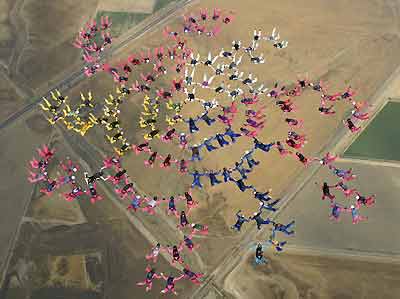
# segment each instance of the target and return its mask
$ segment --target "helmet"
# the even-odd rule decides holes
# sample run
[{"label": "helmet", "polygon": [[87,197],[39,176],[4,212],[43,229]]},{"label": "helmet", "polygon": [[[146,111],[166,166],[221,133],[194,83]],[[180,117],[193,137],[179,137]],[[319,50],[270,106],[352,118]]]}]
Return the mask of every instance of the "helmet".
[{"label": "helmet", "polygon": [[353,205],[351,205],[350,208],[353,209],[356,207]]}]

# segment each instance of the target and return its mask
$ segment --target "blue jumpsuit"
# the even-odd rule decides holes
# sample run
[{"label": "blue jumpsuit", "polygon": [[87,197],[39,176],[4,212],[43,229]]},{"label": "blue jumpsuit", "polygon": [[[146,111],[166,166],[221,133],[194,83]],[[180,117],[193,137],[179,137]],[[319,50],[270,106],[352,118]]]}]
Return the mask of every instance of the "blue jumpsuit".
[{"label": "blue jumpsuit", "polygon": [[189,120],[187,121],[189,125],[189,129],[190,133],[193,133],[199,131],[199,129],[196,125],[196,123],[194,119],[193,118],[189,118]]},{"label": "blue jumpsuit", "polygon": [[289,228],[293,225],[294,225],[295,221],[293,219],[293,221],[289,223],[286,225],[279,225],[275,223],[274,224],[273,232],[278,231],[285,233],[286,235],[290,235],[294,233],[294,231],[288,231]]},{"label": "blue jumpsuit", "polygon": [[224,135],[220,134],[216,134],[215,138],[216,138],[220,146],[223,147],[226,145],[229,145],[229,142],[224,139]]},{"label": "blue jumpsuit", "polygon": [[234,132],[231,128],[232,127],[228,127],[226,130],[225,135],[229,136],[231,139],[233,144],[234,143],[236,142],[236,138],[241,137],[239,136],[243,136],[241,134],[237,133]]},{"label": "blue jumpsuit", "polygon": [[260,149],[265,152],[269,152],[272,147],[275,143],[274,142],[269,144],[265,144],[261,142],[255,138],[252,140],[254,141],[255,149]]},{"label": "blue jumpsuit", "polygon": [[252,220],[256,221],[257,228],[260,230],[262,225],[271,223],[270,219],[268,218],[265,219],[265,220],[261,217],[261,213],[263,212],[259,211],[257,214],[249,218]]},{"label": "blue jumpsuit", "polygon": [[242,179],[234,181],[240,190],[240,191],[244,192],[248,189],[252,189],[254,187],[251,185],[249,186],[245,185],[244,181],[242,180],[244,179]]},{"label": "blue jumpsuit", "polygon": [[249,220],[243,216],[239,214],[239,212],[236,213],[237,220],[235,224],[230,228],[235,229],[238,231],[240,231],[242,226],[245,222],[249,222]]},{"label": "blue jumpsuit", "polygon": [[210,152],[214,150],[218,149],[218,148],[211,144],[211,142],[214,138],[206,140],[203,143],[208,151]]},{"label": "blue jumpsuit", "polygon": [[195,173],[190,173],[193,177],[193,182],[191,186],[191,188],[195,188],[193,187],[197,186],[201,189],[203,187],[200,181],[201,176],[203,176],[203,174],[201,174],[197,171],[193,172]]},{"label": "blue jumpsuit", "polygon": [[206,113],[202,115],[201,118],[204,122],[206,122],[207,125],[210,126],[216,121],[215,119],[211,119],[208,115],[208,113]]},{"label": "blue jumpsuit", "polygon": [[221,182],[221,181],[217,179],[216,175],[220,174],[218,173],[220,172],[214,173],[216,172],[210,172],[209,174],[208,172],[208,177],[209,175],[211,185],[213,186],[217,184],[220,184]]},{"label": "blue jumpsuit", "polygon": [[224,176],[224,181],[225,183],[232,180],[231,173],[228,169],[224,168],[223,171],[222,175]]}]

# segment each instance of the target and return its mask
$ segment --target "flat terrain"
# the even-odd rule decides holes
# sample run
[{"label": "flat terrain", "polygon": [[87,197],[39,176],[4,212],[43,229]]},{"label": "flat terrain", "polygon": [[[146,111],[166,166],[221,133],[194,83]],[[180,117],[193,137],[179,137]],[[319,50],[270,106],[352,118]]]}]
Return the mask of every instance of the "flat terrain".
[{"label": "flat terrain", "polygon": [[100,0],[98,5],[98,9],[100,10],[107,11],[112,11],[116,12],[120,11],[134,13],[147,13],[149,14],[153,12],[153,10],[154,6],[157,1],[158,0],[144,0],[132,1],[128,0],[116,1],[118,2],[111,0]]},{"label": "flat terrain", "polygon": [[398,130],[397,123],[400,116],[400,103],[396,102],[389,102],[385,106],[362,133],[351,145],[344,153],[344,157],[348,157],[369,159],[392,160],[399,160],[400,156],[399,152],[400,146],[400,142],[398,138]]},{"label": "flat terrain", "polygon": [[[354,1],[301,0],[294,9],[292,1],[284,0],[277,2],[222,0],[218,5],[235,13],[236,20],[232,25],[226,26],[216,40],[201,38],[197,41],[188,40],[204,56],[210,51],[217,55],[222,47],[229,50],[232,40],[239,39],[246,45],[251,39],[253,29],[259,28],[266,32],[277,26],[283,38],[289,40],[289,48],[280,52],[271,47],[260,47],[266,56],[266,65],[250,66],[249,61],[243,62],[243,71],[250,71],[269,87],[277,81],[288,85],[307,73],[312,80],[327,80],[332,93],[343,89],[350,84],[359,91],[360,99],[369,99],[397,67],[393,62],[400,58],[399,19],[396,2]],[[79,226],[64,226],[48,230],[26,223],[8,271],[9,277],[22,257],[37,265],[44,256],[68,256],[74,254],[84,255],[100,252],[103,259],[104,295],[117,294],[119,298],[131,298],[134,292],[140,298],[153,298],[157,293],[145,294],[143,289],[138,290],[134,284],[143,278],[145,263],[143,257],[150,245],[126,219],[109,200],[92,206],[87,201],[80,205],[88,222]],[[367,194],[377,193],[378,206],[365,214],[371,217],[369,222],[351,227],[347,218],[340,224],[329,224],[327,202],[320,202],[320,191],[312,180],[304,189],[306,193],[293,201],[281,214],[281,222],[296,218],[296,234],[289,242],[312,247],[347,248],[369,251],[398,252],[400,244],[386,236],[396,236],[394,223],[398,206],[393,195],[399,186],[389,181],[399,175],[396,170],[354,165],[354,172],[360,175],[359,188]],[[50,131],[36,113],[31,113],[1,133],[4,176],[3,181],[4,209],[9,211],[2,220],[1,244],[9,244],[32,189],[24,179],[26,168],[22,161],[28,161],[36,147],[49,138]],[[241,235],[228,230],[234,221],[234,213],[241,208],[247,216],[258,208],[250,193],[242,193],[233,185],[220,185],[212,189],[204,179],[205,189],[194,193],[195,198],[201,201],[201,207],[190,216],[190,221],[210,224],[210,237],[195,240],[201,242],[199,254],[208,274],[231,253],[231,249],[244,237],[254,235],[245,233],[253,226],[247,225]],[[348,112],[348,106],[338,104],[334,117],[323,117],[316,111],[319,103],[318,95],[307,92],[296,100],[300,110],[293,115],[305,120],[304,132],[309,140],[305,148],[305,155],[316,156],[342,128],[341,120]],[[62,67],[77,65],[79,53],[73,50],[60,56],[61,45],[71,42],[69,30],[61,40],[44,43],[55,52],[37,51],[20,61],[25,68],[21,71],[34,89],[43,88],[53,76],[67,70]],[[291,158],[281,159],[275,151],[264,155],[256,154],[255,158],[263,163],[250,175],[249,182],[261,190],[273,188],[273,196],[282,196],[295,178],[301,178],[303,167]],[[182,192],[191,179],[173,175],[166,180],[166,173],[162,170],[144,170],[143,157],[130,154],[123,160],[131,174],[145,193]],[[353,286],[363,270],[368,271],[373,266],[354,264],[359,273],[337,268],[321,290],[321,298],[342,298],[360,290],[373,294],[370,289]],[[80,136],[57,135],[58,147],[68,143],[91,168],[101,160],[91,149],[96,148],[100,154],[111,149],[104,142],[104,133],[98,128],[89,133],[85,144]],[[204,162],[195,165],[199,169],[217,169],[235,162],[252,143],[245,139],[211,155],[205,154]],[[296,269],[313,264],[297,276],[307,276],[307,290],[314,281],[321,285],[326,272],[322,268],[332,267],[335,262],[283,256]],[[261,141],[272,141],[283,138],[287,133],[282,113],[266,99],[267,125],[260,137]],[[142,134],[136,126],[143,99],[141,95],[131,97],[124,107],[123,124],[130,139],[140,142]],[[138,216],[145,229],[163,243],[176,241],[172,220],[168,222],[161,216],[156,218]],[[93,90],[100,100],[114,88],[109,76],[101,75],[87,80],[66,93],[72,97],[82,91]],[[159,30],[145,35],[120,51],[112,60],[117,63],[130,54],[164,43]],[[42,299],[54,298],[54,289],[46,290],[46,273],[37,276],[42,280],[35,286],[12,287],[9,294],[20,292],[5,298],[21,298],[21,290]],[[277,266],[283,284],[265,292],[295,295],[299,286],[287,281],[295,279]],[[76,30],[93,13],[96,3],[88,1],[73,10],[81,18],[74,25]],[[54,10],[29,1],[24,10],[31,21]],[[349,290],[336,291],[327,287],[331,279],[336,280],[342,277],[345,272]],[[395,294],[399,291],[392,281],[395,274],[384,268],[386,290]],[[185,299],[193,289],[181,290],[188,285],[186,281],[177,288]],[[213,1],[207,0],[195,5],[194,9],[215,6]],[[240,277],[233,276],[230,282],[241,289]],[[200,139],[212,133],[202,126]],[[85,298],[84,290],[77,290],[79,298]],[[0,248],[2,256],[6,256],[8,248]],[[46,27],[39,22],[36,33]],[[163,262],[159,269],[172,269]],[[251,280],[255,274],[249,271],[246,276]],[[169,25],[179,24],[181,20],[172,20]],[[72,13],[67,17],[74,21],[77,17]],[[262,296],[262,289],[253,296]],[[237,271],[248,271],[244,266]],[[29,27],[36,28],[30,20]],[[321,180],[321,172],[315,179]],[[388,234],[382,234],[383,226]],[[183,155],[174,151],[174,155]]]},{"label": "flat terrain", "polygon": [[356,260],[345,257],[331,257],[314,255],[309,257],[306,253],[294,254],[267,255],[268,265],[252,266],[253,257],[248,257],[233,273],[229,275],[225,285],[227,290],[231,292],[238,298],[283,298],[287,299],[302,298],[328,298],[337,299],[364,298],[368,299],[379,298],[397,298],[400,291],[399,284],[400,264],[383,263],[370,261],[366,258],[362,260]]},{"label": "flat terrain", "polygon": [[[341,223],[332,222],[328,219],[330,212],[329,203],[321,200],[320,186],[315,186],[315,182],[322,183],[324,177],[330,185],[337,183],[337,179],[324,168],[319,171],[293,199],[291,203],[282,212],[278,219],[284,222],[292,218],[296,218],[296,234],[290,239],[290,243],[301,246],[321,248],[346,249],[373,252],[400,253],[400,240],[394,237],[397,233],[396,221],[400,207],[397,194],[400,190],[400,168],[385,167],[351,163],[336,163],[338,168],[345,169],[352,168],[354,173],[358,175],[357,179],[349,183],[362,193],[366,195],[376,194],[376,206],[370,209],[362,208],[360,213],[369,217],[368,221],[352,226],[350,215],[343,214]],[[338,202],[348,206],[348,201],[338,190],[332,192],[337,196]]]}]

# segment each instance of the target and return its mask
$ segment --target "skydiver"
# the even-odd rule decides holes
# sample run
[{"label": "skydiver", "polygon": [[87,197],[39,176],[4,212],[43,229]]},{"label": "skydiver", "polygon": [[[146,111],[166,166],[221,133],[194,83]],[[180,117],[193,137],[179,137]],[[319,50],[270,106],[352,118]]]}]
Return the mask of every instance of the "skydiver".
[{"label": "skydiver", "polygon": [[215,139],[213,138],[209,138],[211,139],[204,138],[203,144],[206,148],[208,152],[210,152],[214,150],[217,150],[218,148],[211,144],[211,141]]},{"label": "skydiver", "polygon": [[[171,154],[168,154],[166,158],[164,160],[160,165],[161,168],[167,168],[171,166],[171,162],[172,157]],[[174,160],[172,162],[175,163],[178,161]]]},{"label": "skydiver", "polygon": [[277,210],[277,208],[274,208],[275,205],[280,202],[281,199],[278,199],[274,200],[274,201],[270,203],[266,203],[263,201],[260,202],[260,212],[263,209],[274,212],[278,211]]},{"label": "skydiver", "polygon": [[256,161],[252,156],[254,150],[252,151],[246,151],[244,156],[242,158],[246,159],[247,162],[250,169],[251,171],[251,169],[261,163],[259,162],[261,161]]},{"label": "skydiver", "polygon": [[159,137],[159,132],[161,132],[157,129],[156,129],[154,130],[153,130],[150,132],[144,135],[144,139],[149,140],[151,140],[155,138],[155,137]]},{"label": "skydiver", "polygon": [[269,152],[270,149],[275,146],[275,142],[269,143],[270,144],[265,144],[261,142],[256,138],[254,136],[253,140],[254,144],[254,148],[256,149],[260,149],[265,152]]},{"label": "skydiver", "polygon": [[320,114],[327,115],[331,115],[337,113],[331,109],[335,106],[334,105],[330,105],[329,107],[320,106],[318,109],[320,113]]},{"label": "skydiver", "polygon": [[193,234],[193,235],[198,233],[202,235],[207,235],[208,233],[208,226],[205,225],[192,223],[191,225],[192,229],[191,234]]},{"label": "skydiver", "polygon": [[119,194],[122,199],[125,199],[128,194],[134,192],[133,183],[126,180],[126,184],[120,189],[115,189],[116,193]]},{"label": "skydiver", "polygon": [[361,128],[362,127],[356,127],[355,125],[350,118],[349,118],[345,120],[344,123],[352,133],[354,133],[358,132]]},{"label": "skydiver", "polygon": [[97,193],[96,184],[93,182],[88,184],[89,190],[88,189],[85,193],[90,196],[90,200],[93,205],[96,201],[98,201],[104,199]]},{"label": "skydiver", "polygon": [[281,156],[287,155],[288,154],[292,154],[292,152],[284,148],[280,141],[277,141],[276,144],[276,146]]},{"label": "skydiver", "polygon": [[269,218],[263,219],[261,216],[262,213],[261,208],[259,211],[254,213],[253,216],[250,216],[249,219],[255,221],[257,226],[257,229],[260,230],[262,225],[266,225],[272,222],[271,221]]},{"label": "skydiver", "polygon": [[335,197],[334,195],[330,193],[330,188],[336,187],[334,186],[330,186],[325,182],[324,181],[322,188],[322,200],[326,200],[325,199],[327,196],[331,201],[332,202]]},{"label": "skydiver", "polygon": [[275,237],[271,235],[268,240],[267,242],[273,247],[274,247],[277,252],[279,252],[283,250],[283,246],[288,242],[286,241],[280,242],[274,238]]},{"label": "skydiver", "polygon": [[220,146],[223,147],[226,145],[229,145],[229,142],[224,139],[224,135],[223,134],[219,134],[219,133],[215,135],[215,137]]},{"label": "skydiver", "polygon": [[242,226],[245,222],[247,222],[251,221],[244,216],[240,214],[241,210],[239,210],[236,214],[237,219],[236,223],[230,228],[237,230],[238,232],[240,231]]},{"label": "skydiver", "polygon": [[310,162],[310,160],[301,153],[300,152],[296,152],[295,154],[300,162],[305,166],[309,166],[308,165]]},{"label": "skydiver", "polygon": [[328,152],[327,152],[324,157],[320,158],[315,158],[312,160],[317,161],[322,165],[328,165],[333,162],[337,159],[337,156]]},{"label": "skydiver", "polygon": [[185,133],[181,133],[179,137],[179,146],[183,149],[185,149],[188,143],[186,136],[186,134]]},{"label": "skydiver", "polygon": [[192,152],[192,154],[191,161],[195,161],[197,159],[199,161],[203,159],[200,156],[200,150],[203,145],[203,144],[201,145],[194,145],[190,147],[190,148]]},{"label": "skydiver", "polygon": [[208,115],[208,112],[204,113],[200,118],[205,122],[206,122],[207,125],[210,126],[216,121],[215,119],[211,119]]},{"label": "skydiver", "polygon": [[183,244],[179,244],[181,245],[179,247],[175,245],[171,248],[168,244],[166,248],[167,251],[172,257],[171,265],[174,265],[175,262],[177,262],[181,264],[183,264],[183,260],[181,256],[180,257],[180,253],[183,249]]},{"label": "skydiver", "polygon": [[165,142],[168,142],[172,140],[176,134],[175,132],[176,132],[175,128],[171,128],[173,129],[168,130],[168,132],[161,136],[161,140]]},{"label": "skydiver", "polygon": [[253,189],[255,188],[251,185],[245,185],[244,181],[242,180],[244,179],[240,179],[238,180],[233,180],[233,182],[237,185],[240,190],[240,191],[244,192],[248,189]]},{"label": "skydiver", "polygon": [[349,181],[354,179],[358,176],[352,173],[352,168],[351,168],[347,170],[340,169],[335,167],[336,166],[329,165],[329,169],[331,169],[336,176],[337,176],[345,181]]},{"label": "skydiver", "polygon": [[179,219],[180,217],[180,222],[178,226],[176,227],[181,228],[183,228],[187,226],[188,224],[189,226],[189,220],[188,222],[187,216],[185,212],[186,211],[181,211],[180,215]]},{"label": "skydiver", "polygon": [[195,284],[200,284],[202,283],[198,280],[204,276],[204,274],[200,273],[196,273],[191,271],[187,265],[182,270],[185,276],[185,278],[189,279],[189,280]]},{"label": "skydiver", "polygon": [[154,163],[157,158],[158,152],[153,152],[148,159],[149,160],[145,160],[144,163],[144,165],[148,167],[151,166],[149,167],[153,167]]},{"label": "skydiver", "polygon": [[297,127],[298,128],[302,127],[303,123],[303,121],[302,120],[298,120],[289,118],[285,118],[285,120],[289,125],[289,126],[293,127]]},{"label": "skydiver", "polygon": [[121,180],[125,177],[126,177],[126,170],[124,169],[122,169],[118,171],[114,176],[110,177],[110,179],[114,185],[115,185],[119,184]]},{"label": "skydiver", "polygon": [[150,291],[152,287],[153,281],[153,279],[158,279],[162,278],[162,276],[155,273],[155,269],[150,267],[151,266],[147,266],[146,269],[146,279],[142,282],[138,282],[137,284],[138,286],[142,286],[145,285],[146,287],[146,292]]},{"label": "skydiver", "polygon": [[138,145],[132,145],[132,149],[134,149],[135,153],[138,154],[141,152],[151,152],[150,147],[148,142],[143,143]]},{"label": "skydiver", "polygon": [[331,211],[330,219],[335,221],[338,222],[340,217],[341,212],[346,211],[347,211],[347,208],[344,207],[335,202],[334,202],[329,206],[332,208]]},{"label": "skydiver", "polygon": [[203,187],[203,186],[200,181],[201,176],[203,176],[206,174],[201,174],[196,170],[192,173],[189,174],[193,176],[193,182],[191,186],[191,188],[195,188],[193,187],[198,186],[201,190]]},{"label": "skydiver", "polygon": [[194,201],[191,195],[191,192],[185,192],[184,195],[184,199],[186,199],[186,204],[187,210],[186,214],[189,215],[191,210],[197,206],[198,204],[198,202]]},{"label": "skydiver", "polygon": [[127,206],[127,210],[134,210],[135,212],[140,208],[141,204],[144,201],[140,198],[142,197],[138,195],[133,195],[133,197],[128,207]]},{"label": "skydiver", "polygon": [[179,172],[182,173],[182,174],[187,172],[188,170],[187,165],[187,161],[183,159],[182,159],[177,163],[179,163],[178,166]]},{"label": "skydiver", "polygon": [[356,190],[355,188],[351,188],[344,183],[344,181],[339,181],[335,186],[337,189],[342,190],[345,196],[348,197],[352,195]]},{"label": "skydiver", "polygon": [[294,234],[294,232],[293,230],[289,231],[290,227],[294,225],[295,223],[295,221],[294,220],[289,223],[285,225],[280,223],[277,223],[273,221],[271,221],[273,224],[272,235],[274,236],[277,231],[285,233],[286,235],[290,235]]},{"label": "skydiver", "polygon": [[375,195],[372,195],[368,197],[362,196],[359,192],[355,192],[356,194],[356,199],[359,206],[363,205],[369,207],[373,206],[375,203]]},{"label": "skydiver", "polygon": [[352,218],[352,223],[355,224],[356,224],[360,222],[368,219],[368,217],[360,215],[359,212],[360,205],[351,205],[350,210]]},{"label": "skydiver", "polygon": [[263,255],[263,249],[261,244],[259,242],[256,249],[255,258],[255,263],[258,265],[267,263],[267,262]]},{"label": "skydiver", "polygon": [[155,246],[151,249],[151,253],[145,256],[146,260],[150,260],[150,259],[154,262],[152,263],[156,263],[157,261],[158,256],[162,249],[160,243],[157,243],[156,246]]},{"label": "skydiver", "polygon": [[104,176],[104,172],[103,170],[107,167],[102,167],[99,171],[90,176],[89,176],[87,172],[84,172],[84,177],[87,184],[90,184],[95,182],[96,181],[102,179],[100,180],[107,181],[109,178],[109,176],[107,177]]},{"label": "skydiver", "polygon": [[51,196],[52,192],[56,190],[59,186],[59,185],[56,180],[47,179],[49,180],[45,181],[46,185],[45,187],[40,189],[40,192],[43,193],[44,193],[49,196],[50,194]]},{"label": "skydiver", "polygon": [[221,174],[219,173],[221,172],[217,172],[211,171],[212,172],[208,172],[207,174],[209,177],[211,186],[215,186],[214,185],[222,183],[219,179],[218,181],[217,175]]},{"label": "skydiver", "polygon": [[224,181],[225,183],[229,181],[232,181],[233,180],[231,176],[232,171],[231,170],[226,168],[227,167],[224,167],[222,172],[223,178],[224,176]]},{"label": "skydiver", "polygon": [[164,273],[161,273],[162,278],[165,280],[166,280],[166,287],[160,292],[164,294],[170,292],[174,293],[175,295],[179,295],[178,294],[175,290],[175,282],[176,282],[182,279],[186,275],[182,274],[181,276],[174,278],[173,276],[169,276],[167,277],[162,274]]},{"label": "skydiver", "polygon": [[175,200],[174,196],[170,196],[170,198],[168,204],[167,215],[169,215],[171,214],[178,218],[179,218],[179,214],[176,208],[175,201]]},{"label": "skydiver", "polygon": [[235,162],[235,165],[234,170],[238,171],[240,174],[242,178],[243,179],[247,179],[247,173],[249,173],[252,171],[248,169],[245,169],[242,165],[243,162],[239,163],[240,162]]},{"label": "skydiver", "polygon": [[154,215],[155,213],[155,209],[159,204],[160,206],[160,202],[157,196],[153,196],[152,198],[145,198],[146,202],[146,206],[142,208],[142,211],[146,212],[150,215]]},{"label": "skydiver", "polygon": [[265,202],[265,203],[271,200],[272,199],[269,195],[269,193],[270,193],[272,189],[270,189],[266,192],[262,193],[255,190],[253,193],[255,198],[259,200],[259,201],[263,203]]},{"label": "skydiver", "polygon": [[353,110],[351,113],[352,113],[352,117],[353,117],[360,120],[368,120],[369,118],[369,113],[367,112],[363,113],[357,110]]},{"label": "skydiver", "polygon": [[290,138],[286,138],[286,144],[291,147],[295,149],[299,149],[303,147],[304,145],[304,141],[300,141],[298,144],[294,139]]},{"label": "skydiver", "polygon": [[198,244],[194,244],[192,240],[192,236],[193,237],[190,233],[190,235],[184,235],[184,239],[182,243],[181,241],[181,245],[185,245],[188,249],[191,252],[196,249],[200,247],[200,245]]}]

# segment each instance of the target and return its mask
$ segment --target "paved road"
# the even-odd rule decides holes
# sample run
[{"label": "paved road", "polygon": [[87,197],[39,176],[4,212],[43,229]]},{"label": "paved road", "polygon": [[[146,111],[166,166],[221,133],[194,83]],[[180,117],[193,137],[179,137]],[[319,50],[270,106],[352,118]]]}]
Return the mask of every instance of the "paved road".
[{"label": "paved road", "polygon": [[[191,3],[195,0],[183,0],[172,6],[166,9],[158,16],[148,24],[132,35],[128,35],[125,39],[121,40],[118,44],[114,44],[110,50],[109,55],[111,55],[126,46],[131,42],[140,37],[171,18],[175,16],[177,11]],[[36,107],[42,100],[42,96],[47,96],[51,90],[58,89],[61,91],[64,91],[70,88],[80,82],[86,78],[82,70],[80,70],[71,74],[60,82],[47,91],[46,93],[38,97],[32,102],[13,114],[7,119],[0,124],[0,130],[8,127],[15,121],[21,117],[26,113],[30,111]]]},{"label": "paved road", "polygon": [[378,166],[391,167],[400,168],[400,162],[396,161],[376,160],[364,159],[344,158],[341,158],[337,159],[337,162],[354,163],[368,165],[374,166]]}]

